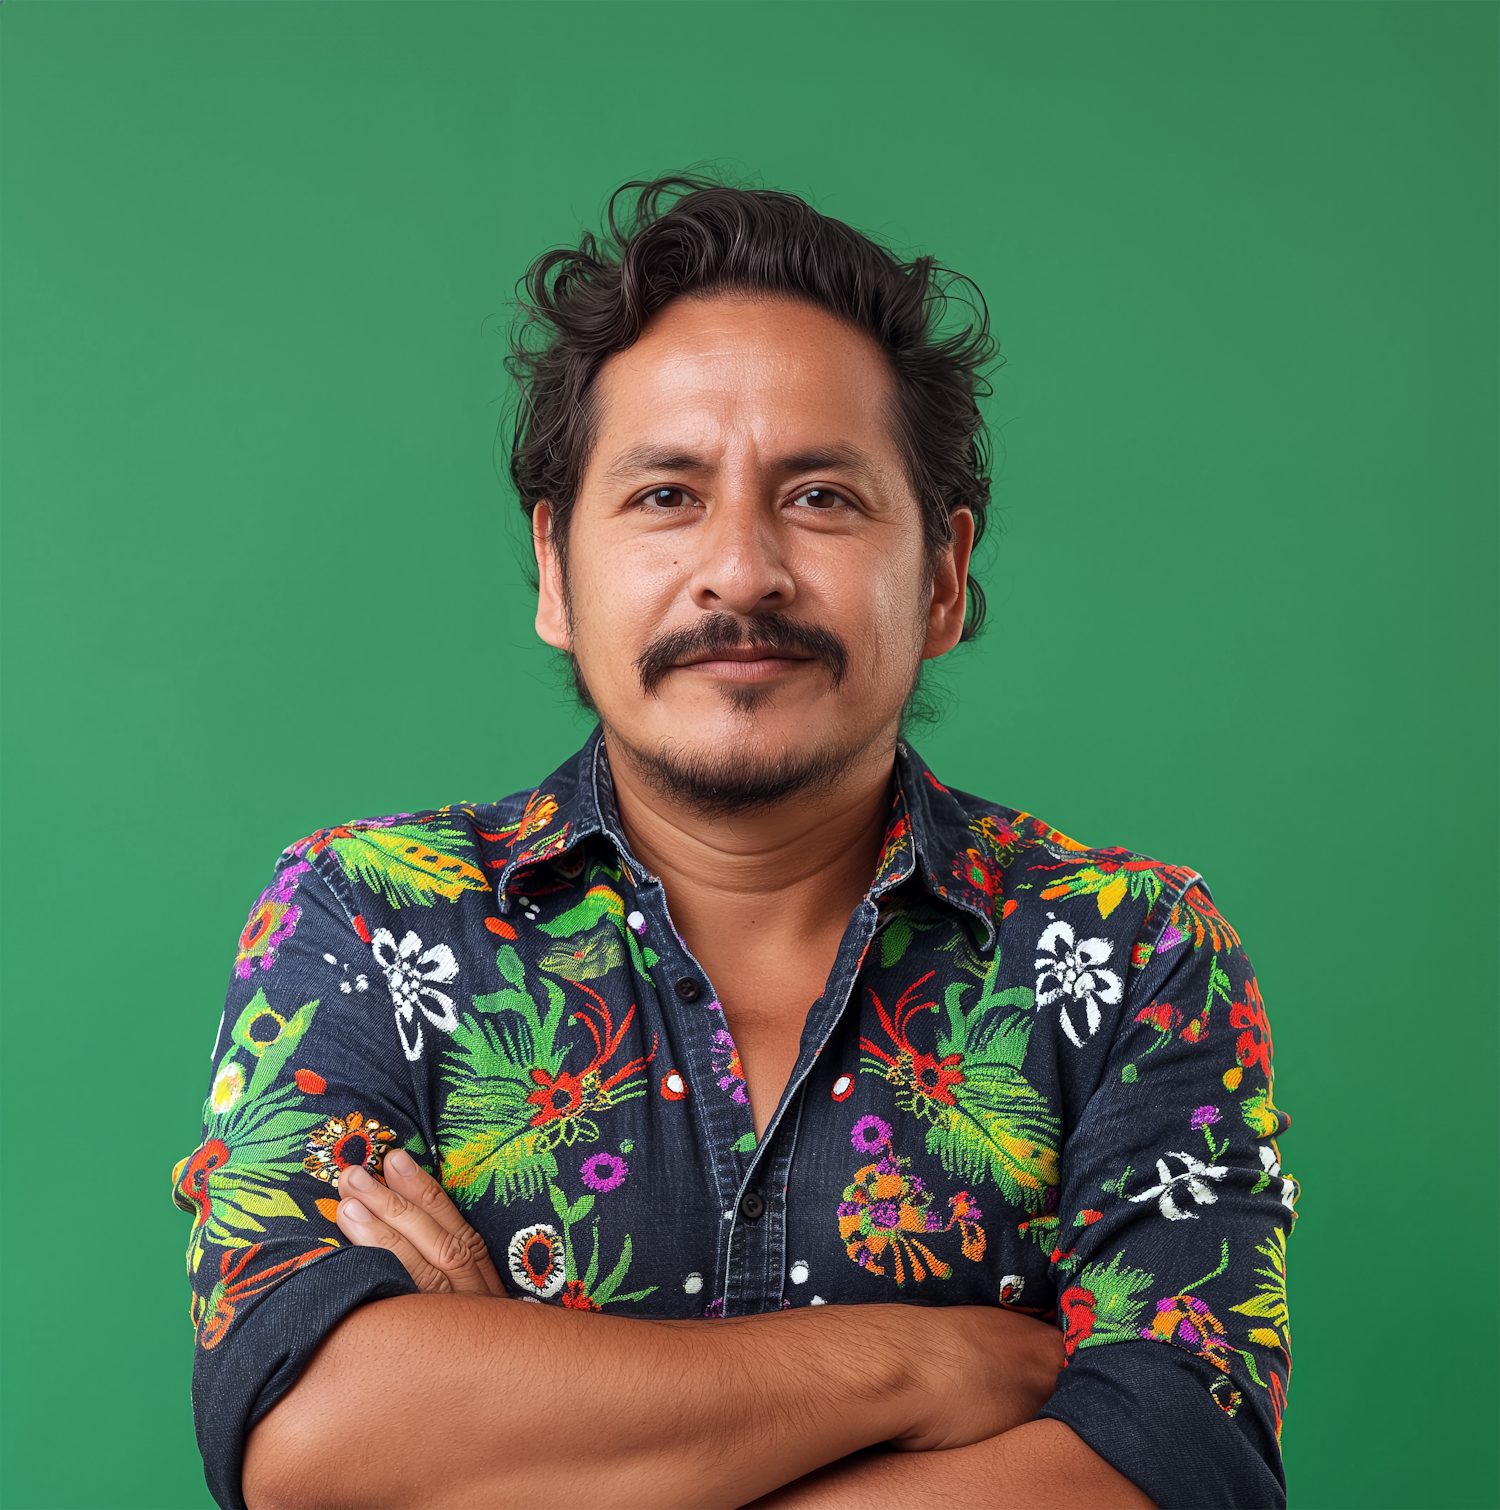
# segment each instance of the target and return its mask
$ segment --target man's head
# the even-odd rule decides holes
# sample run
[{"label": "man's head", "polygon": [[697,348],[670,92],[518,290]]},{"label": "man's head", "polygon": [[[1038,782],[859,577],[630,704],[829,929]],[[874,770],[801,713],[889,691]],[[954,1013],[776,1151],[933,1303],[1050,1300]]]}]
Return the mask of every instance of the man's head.
[{"label": "man's head", "polygon": [[832,782],[859,754],[892,743],[923,659],[942,654],[977,627],[983,599],[965,574],[988,502],[977,374],[992,350],[982,316],[956,335],[940,332],[945,287],[931,258],[903,264],[868,239],[788,195],[672,179],[638,186],[633,215],[621,226],[611,206],[609,238],[543,256],[527,275],[528,315],[516,361],[523,387],[511,471],[532,523],[540,574],[539,634],[571,655],[580,692],[599,713],[611,745],[660,789],[707,810],[736,811]]}]

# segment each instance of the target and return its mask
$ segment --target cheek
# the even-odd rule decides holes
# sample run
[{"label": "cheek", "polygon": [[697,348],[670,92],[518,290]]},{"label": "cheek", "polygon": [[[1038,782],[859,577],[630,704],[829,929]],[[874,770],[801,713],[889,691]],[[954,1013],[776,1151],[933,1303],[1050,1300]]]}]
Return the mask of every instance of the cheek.
[{"label": "cheek", "polygon": [[590,547],[570,560],[575,652],[588,674],[592,661],[595,676],[612,676],[617,665],[628,671],[636,655],[660,629],[676,596],[675,570],[670,550],[613,549],[590,541]]},{"label": "cheek", "polygon": [[884,680],[893,667],[884,663],[917,658],[925,640],[929,586],[920,559],[915,562],[878,557],[860,564],[861,569],[846,569],[826,575],[822,595],[828,606],[828,625],[844,636],[852,652],[858,653],[872,679]]}]

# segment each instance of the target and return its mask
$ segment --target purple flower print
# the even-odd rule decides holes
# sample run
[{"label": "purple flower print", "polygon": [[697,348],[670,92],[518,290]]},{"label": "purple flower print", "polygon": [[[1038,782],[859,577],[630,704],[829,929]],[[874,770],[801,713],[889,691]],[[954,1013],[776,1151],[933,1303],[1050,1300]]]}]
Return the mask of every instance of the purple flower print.
[{"label": "purple flower print", "polygon": [[1185,939],[1186,935],[1170,922],[1163,931],[1157,947],[1158,951],[1164,953],[1175,947]]},{"label": "purple flower print", "polygon": [[860,1204],[855,1202],[846,1201],[840,1203],[837,1214],[841,1217],[848,1217],[857,1216],[862,1209]]},{"label": "purple flower print", "polygon": [[854,1125],[851,1131],[851,1144],[855,1150],[864,1153],[878,1153],[891,1139],[893,1130],[889,1124],[876,1115],[867,1115],[860,1118]]},{"label": "purple flower print", "polygon": [[716,1071],[721,1072],[717,1082],[719,1088],[730,1092],[730,1099],[743,1106],[749,1103],[740,1059],[731,1034],[725,1028],[716,1030],[713,1036],[713,1063]]},{"label": "purple flower print", "polygon": [[879,1229],[892,1230],[898,1225],[901,1215],[900,1207],[896,1202],[887,1200],[872,1203],[870,1207],[870,1216],[872,1224]]},{"label": "purple flower print", "polygon": [[622,1184],[628,1172],[628,1166],[623,1158],[606,1152],[593,1154],[583,1165],[580,1172],[583,1183],[593,1190],[602,1193],[615,1190]]},{"label": "purple flower print", "polygon": [[1209,1105],[1199,1107],[1193,1112],[1190,1125],[1193,1131],[1201,1130],[1214,1124],[1221,1120],[1221,1115],[1217,1107]]},{"label": "purple flower print", "polygon": [[308,864],[300,861],[289,866],[258,899],[241,934],[234,970],[237,979],[249,979],[257,960],[262,971],[271,969],[275,962],[279,945],[292,936],[300,920],[301,908],[290,904],[301,878],[312,869]]}]

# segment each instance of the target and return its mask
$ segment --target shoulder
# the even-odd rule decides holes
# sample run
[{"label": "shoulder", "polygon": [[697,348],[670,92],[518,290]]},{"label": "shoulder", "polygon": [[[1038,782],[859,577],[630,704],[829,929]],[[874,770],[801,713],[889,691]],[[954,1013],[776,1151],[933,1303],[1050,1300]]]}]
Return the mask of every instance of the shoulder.
[{"label": "shoulder", "polygon": [[987,870],[998,901],[996,924],[1015,922],[1009,933],[1031,931],[1056,941],[1070,934],[1103,933],[1115,946],[1128,948],[1133,966],[1142,967],[1158,947],[1170,948],[1189,934],[1197,944],[1212,934],[1215,945],[1238,946],[1238,935],[1216,910],[1207,884],[1198,871],[1120,846],[1095,847],[1079,842],[1038,816],[956,790],[951,794],[964,813],[973,842],[970,858],[979,874]]},{"label": "shoulder", "polygon": [[317,830],[288,845],[278,861],[278,879],[317,873],[342,900],[349,901],[350,886],[377,896],[392,908],[431,906],[437,899],[457,903],[466,892],[488,892],[518,837],[546,801],[530,790],[487,803],[457,802],[438,808],[360,818]]}]

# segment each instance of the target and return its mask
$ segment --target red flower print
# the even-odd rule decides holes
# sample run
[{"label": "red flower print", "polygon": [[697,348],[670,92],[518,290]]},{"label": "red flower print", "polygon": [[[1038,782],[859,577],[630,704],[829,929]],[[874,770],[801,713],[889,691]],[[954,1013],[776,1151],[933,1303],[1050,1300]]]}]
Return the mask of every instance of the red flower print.
[{"label": "red flower print", "polygon": [[244,1271],[259,1257],[263,1244],[256,1243],[244,1249],[229,1249],[222,1256],[220,1266],[221,1278],[201,1308],[195,1300],[194,1319],[199,1325],[199,1343],[204,1350],[211,1350],[220,1342],[233,1321],[237,1305],[244,1300],[269,1288],[296,1270],[334,1250],[324,1245],[248,1275]]},{"label": "red flower print", "polygon": [[955,863],[953,871],[955,878],[982,892],[988,897],[993,897],[1001,885],[1001,872],[979,851],[970,847]]},{"label": "red flower print", "polygon": [[191,1156],[176,1188],[199,1209],[194,1226],[201,1226],[209,1221],[212,1209],[212,1200],[209,1188],[209,1173],[227,1163],[231,1151],[221,1139],[210,1139]]},{"label": "red flower print", "polygon": [[1161,1032],[1169,1032],[1181,1019],[1181,1013],[1166,1002],[1154,1002],[1149,1006],[1142,1009],[1136,1014],[1135,1021],[1139,1023],[1148,1023]]},{"label": "red flower print", "polygon": [[950,1054],[940,1060],[931,1053],[917,1050],[908,1039],[908,1023],[916,1013],[936,1010],[936,1002],[920,1000],[921,989],[936,972],[929,972],[909,987],[896,1002],[894,1012],[888,1012],[872,989],[869,993],[882,1026],[898,1053],[892,1055],[867,1038],[861,1038],[861,1048],[887,1066],[886,1079],[911,1089],[911,1106],[904,1099],[897,1103],[921,1116],[925,1108],[930,1113],[933,1102],[944,1107],[957,1105],[951,1087],[965,1083],[961,1054]]},{"label": "red flower print", "polygon": [[582,1076],[563,1072],[554,1078],[542,1067],[531,1069],[531,1077],[539,1089],[527,1095],[527,1102],[539,1108],[529,1124],[533,1127],[540,1127],[552,1121],[577,1114],[582,1104]]},{"label": "red flower print", "polygon": [[584,1311],[599,1311],[603,1309],[586,1294],[582,1280],[573,1280],[565,1283],[562,1293],[562,1304],[566,1308]]},{"label": "red flower print", "polygon": [[320,1095],[326,1092],[327,1086],[326,1080],[315,1072],[304,1068],[296,1070],[293,1077],[298,1089],[307,1094]]},{"label": "red flower print", "polygon": [[949,1087],[964,1083],[965,1076],[957,1066],[961,1063],[961,1056],[957,1054],[946,1055],[940,1062],[934,1055],[923,1053],[912,1056],[912,1077],[918,1088],[931,1099],[950,1106],[956,1103]]},{"label": "red flower print", "polygon": [[1241,1066],[1247,1068],[1258,1064],[1263,1075],[1270,1079],[1272,1044],[1269,1026],[1257,982],[1253,977],[1247,981],[1245,991],[1246,1001],[1242,1003],[1231,1003],[1231,1026],[1242,1030],[1237,1042],[1237,1057]]},{"label": "red flower print", "polygon": [[1092,1291],[1078,1286],[1073,1286],[1063,1292],[1059,1299],[1059,1307],[1064,1320],[1064,1334],[1065,1354],[1069,1360],[1080,1345],[1090,1337],[1094,1329],[1096,1317],[1096,1297]]}]

